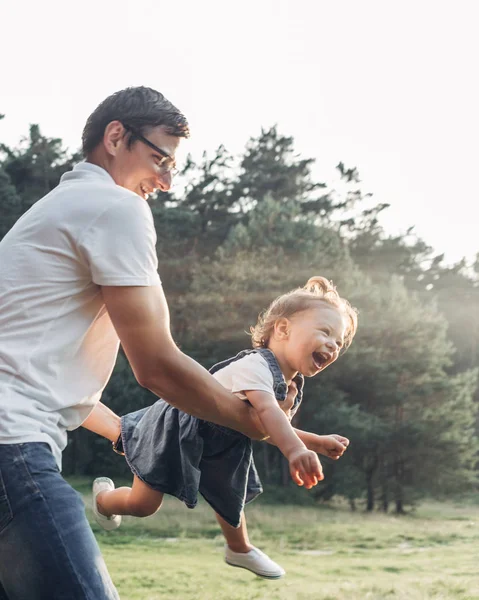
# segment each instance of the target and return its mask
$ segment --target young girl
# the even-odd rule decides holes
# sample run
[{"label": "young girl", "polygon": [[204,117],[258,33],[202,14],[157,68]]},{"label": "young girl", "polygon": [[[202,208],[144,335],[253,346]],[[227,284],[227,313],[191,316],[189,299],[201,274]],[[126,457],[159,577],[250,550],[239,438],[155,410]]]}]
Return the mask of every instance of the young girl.
[{"label": "young girl", "polygon": [[[107,530],[119,527],[121,515],[148,516],[158,511],[165,493],[175,496],[191,508],[196,506],[198,490],[214,510],[226,540],[225,560],[228,564],[245,568],[264,578],[278,578],[285,574],[283,569],[249,542],[243,506],[263,491],[253,461],[251,440],[241,433],[193,417],[177,409],[160,399],[152,406],[123,416],[121,420],[121,441],[127,461],[134,475],[133,487],[116,488],[109,478],[96,478],[93,487],[93,510],[99,524]],[[324,477],[317,452],[338,460],[350,441],[339,435],[322,436],[294,429],[290,422],[302,401],[304,376],[312,377],[333,363],[351,343],[357,328],[357,314],[347,301],[341,298],[332,284],[322,277],[312,277],[305,286],[278,297],[260,317],[252,332],[253,349],[242,351],[237,355],[214,366],[211,371],[220,383],[254,407],[262,430],[269,442],[277,446],[288,460],[292,478],[295,483],[310,488]]]}]

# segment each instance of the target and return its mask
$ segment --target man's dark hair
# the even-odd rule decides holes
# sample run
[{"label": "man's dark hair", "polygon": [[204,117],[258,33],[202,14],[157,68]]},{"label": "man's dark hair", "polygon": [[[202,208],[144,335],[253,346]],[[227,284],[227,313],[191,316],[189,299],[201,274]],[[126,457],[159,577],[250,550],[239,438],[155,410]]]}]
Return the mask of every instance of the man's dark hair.
[{"label": "man's dark hair", "polygon": [[[144,87],[130,87],[115,93],[103,100],[89,117],[84,128],[82,136],[82,149],[85,157],[93,151],[103,138],[106,126],[112,121],[117,120],[129,126],[143,135],[152,127],[163,126],[168,134],[179,137],[189,137],[189,127],[185,116],[170,102],[160,93],[150,88]],[[134,136],[130,136],[128,142],[129,148],[133,142]]]}]

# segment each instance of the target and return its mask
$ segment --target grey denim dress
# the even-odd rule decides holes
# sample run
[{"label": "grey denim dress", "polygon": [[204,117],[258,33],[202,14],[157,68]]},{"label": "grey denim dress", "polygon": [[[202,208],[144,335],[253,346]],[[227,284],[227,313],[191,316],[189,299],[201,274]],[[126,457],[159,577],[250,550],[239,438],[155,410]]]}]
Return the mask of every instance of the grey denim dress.
[{"label": "grey denim dress", "polygon": [[[156,403],[151,406],[123,416],[121,420],[121,431],[123,447],[128,464],[135,475],[153,489],[176,497],[185,503],[187,507],[194,508],[197,503],[198,491],[218,514],[235,528],[239,526],[244,505],[257,497],[262,491],[262,485],[254,464],[251,439],[236,431],[199,419],[173,407],[160,398]],[[265,359],[272,373],[275,398],[282,403],[287,397],[287,385],[276,358],[271,350],[259,348],[242,351],[231,358],[214,365],[209,372],[214,373],[251,353],[260,353]],[[304,378],[300,373],[295,379],[298,390],[293,410],[297,409],[302,401]]]}]

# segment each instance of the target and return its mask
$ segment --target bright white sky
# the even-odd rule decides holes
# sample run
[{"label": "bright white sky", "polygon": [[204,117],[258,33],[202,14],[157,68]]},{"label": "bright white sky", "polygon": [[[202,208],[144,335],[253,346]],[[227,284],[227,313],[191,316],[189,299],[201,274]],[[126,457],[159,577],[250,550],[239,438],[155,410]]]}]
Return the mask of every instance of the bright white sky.
[{"label": "bright white sky", "polygon": [[276,123],[281,133],[294,136],[296,149],[302,156],[317,158],[319,180],[332,181],[335,166],[340,160],[359,169],[365,191],[374,192],[374,201],[391,203],[382,220],[387,231],[398,234],[413,224],[417,233],[450,261],[473,256],[479,249],[476,218],[479,199],[477,176],[479,128],[479,92],[478,75],[479,37],[477,33],[479,5],[472,0],[333,0],[245,0],[235,3],[225,0],[83,0],[78,4],[65,0],[2,0],[0,35],[3,56],[0,83],[0,112],[7,116],[0,124],[0,140],[14,146],[32,123],[39,123],[45,135],[62,138],[71,149],[79,148],[82,127],[89,113],[109,94],[130,85],[148,85],[161,91],[189,117],[193,136],[183,147],[198,157],[203,150],[212,150],[222,142],[233,153],[240,153],[249,137]]}]

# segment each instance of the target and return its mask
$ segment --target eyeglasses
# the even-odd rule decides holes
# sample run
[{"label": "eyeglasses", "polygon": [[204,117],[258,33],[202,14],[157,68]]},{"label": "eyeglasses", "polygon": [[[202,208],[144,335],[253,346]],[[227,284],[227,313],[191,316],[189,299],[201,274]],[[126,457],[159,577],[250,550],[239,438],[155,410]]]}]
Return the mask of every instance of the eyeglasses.
[{"label": "eyeglasses", "polygon": [[173,178],[178,172],[176,165],[175,159],[158,147],[145,137],[136,129],[126,124],[122,123],[126,131],[129,131],[132,135],[134,137],[152,149],[162,157],[161,161],[157,162],[157,166],[162,174],[170,173]]}]

